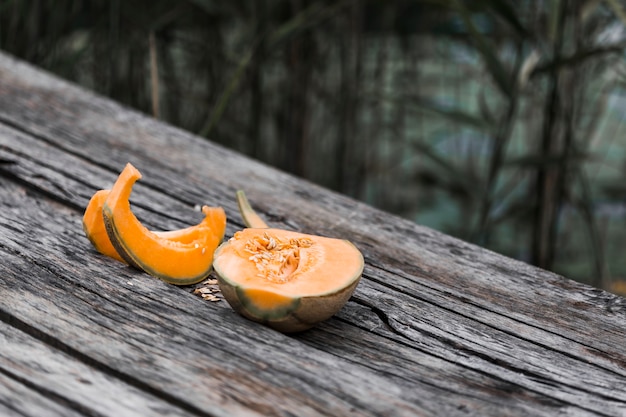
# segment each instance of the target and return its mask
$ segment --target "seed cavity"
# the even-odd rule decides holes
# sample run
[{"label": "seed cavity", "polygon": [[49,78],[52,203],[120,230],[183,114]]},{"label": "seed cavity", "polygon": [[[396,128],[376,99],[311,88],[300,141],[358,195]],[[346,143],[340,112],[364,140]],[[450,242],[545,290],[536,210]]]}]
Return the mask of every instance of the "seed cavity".
[{"label": "seed cavity", "polygon": [[[251,254],[248,259],[254,263],[258,271],[257,276],[274,283],[286,283],[293,279],[300,263],[301,257],[301,249],[306,248],[310,248],[314,243],[311,239],[305,238],[294,238],[287,240],[283,240],[277,237],[271,236],[266,232],[261,235],[254,236],[245,243],[245,251]],[[234,238],[238,237],[236,234]]]}]

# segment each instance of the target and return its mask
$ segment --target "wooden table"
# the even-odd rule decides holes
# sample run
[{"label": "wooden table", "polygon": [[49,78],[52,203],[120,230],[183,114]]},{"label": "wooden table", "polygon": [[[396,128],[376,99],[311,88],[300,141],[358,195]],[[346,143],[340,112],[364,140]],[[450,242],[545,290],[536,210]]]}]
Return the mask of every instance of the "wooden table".
[{"label": "wooden table", "polygon": [[[0,415],[59,416],[241,415],[328,416],[366,415],[445,416],[470,415],[577,415],[626,416],[626,300],[499,255],[375,209],[286,174],[95,95],[9,57],[0,54]],[[194,294],[194,287],[175,287],[96,253],[82,232],[80,218],[93,192],[110,186],[127,161],[133,163],[145,176],[135,187],[132,199],[137,216],[150,228],[172,229],[196,223],[201,216],[193,208],[200,204],[223,205],[229,217],[227,237],[243,227],[234,200],[235,189],[244,188],[257,209],[273,226],[352,240],[363,253],[366,261],[364,276],[351,300],[335,317],[307,332],[287,336],[239,317],[225,301],[209,302]]]}]

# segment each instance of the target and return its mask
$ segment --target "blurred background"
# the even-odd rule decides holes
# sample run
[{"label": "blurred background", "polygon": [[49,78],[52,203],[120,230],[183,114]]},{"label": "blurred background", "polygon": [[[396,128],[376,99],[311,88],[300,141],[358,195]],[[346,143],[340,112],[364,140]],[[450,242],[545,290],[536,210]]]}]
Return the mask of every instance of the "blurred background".
[{"label": "blurred background", "polygon": [[620,0],[342,0],[82,0],[0,0],[0,49],[146,113],[275,166],[408,219],[586,283],[626,294],[626,132],[624,118],[626,107],[626,5]]}]

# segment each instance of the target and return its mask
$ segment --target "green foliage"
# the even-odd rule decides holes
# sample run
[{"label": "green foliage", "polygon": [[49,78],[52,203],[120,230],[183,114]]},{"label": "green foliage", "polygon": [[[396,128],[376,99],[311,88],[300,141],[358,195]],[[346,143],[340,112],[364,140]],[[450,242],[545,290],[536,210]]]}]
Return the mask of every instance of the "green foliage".
[{"label": "green foliage", "polygon": [[607,288],[626,273],[619,249],[625,235],[609,228],[623,223],[625,149],[619,103],[624,90],[626,33],[623,8],[618,1],[403,0],[393,1],[357,0],[292,1],[144,0],[78,1],[0,0],[0,48],[134,107],[274,165],[380,207],[534,264]]}]

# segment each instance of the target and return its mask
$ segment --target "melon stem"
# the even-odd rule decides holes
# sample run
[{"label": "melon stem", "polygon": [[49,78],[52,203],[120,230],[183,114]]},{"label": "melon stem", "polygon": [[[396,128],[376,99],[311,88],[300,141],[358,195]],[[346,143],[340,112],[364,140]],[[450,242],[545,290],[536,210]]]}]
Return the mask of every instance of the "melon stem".
[{"label": "melon stem", "polygon": [[268,228],[268,226],[265,222],[254,210],[251,206],[243,190],[238,190],[236,193],[236,197],[239,208],[239,210],[245,225],[249,228]]}]

